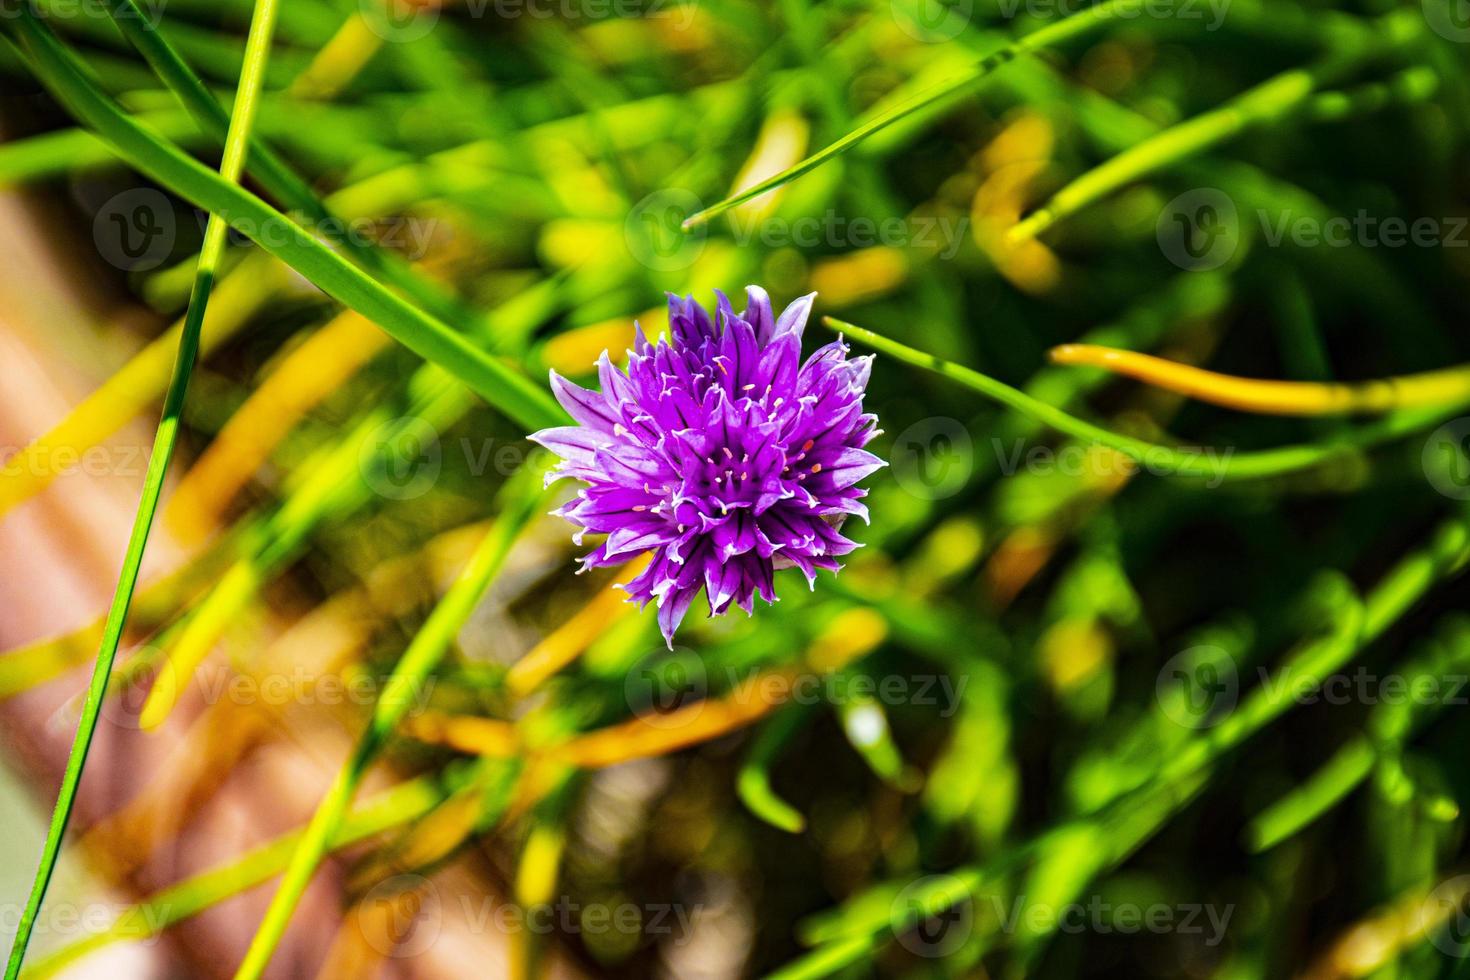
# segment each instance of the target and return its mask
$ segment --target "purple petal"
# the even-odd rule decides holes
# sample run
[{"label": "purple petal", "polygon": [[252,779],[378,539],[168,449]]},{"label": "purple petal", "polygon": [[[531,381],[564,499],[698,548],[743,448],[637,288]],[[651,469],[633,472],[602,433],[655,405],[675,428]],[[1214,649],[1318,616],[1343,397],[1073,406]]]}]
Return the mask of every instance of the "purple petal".
[{"label": "purple petal", "polygon": [[777,321],[772,336],[772,340],[786,334],[794,334],[799,340],[802,335],[816,297],[816,293],[811,293],[797,299],[787,306]]},{"label": "purple petal", "polygon": [[553,370],[550,374],[550,386],[557,400],[577,422],[611,434],[619,418],[609,407],[605,398],[601,393],[587,390],[565,379]]}]

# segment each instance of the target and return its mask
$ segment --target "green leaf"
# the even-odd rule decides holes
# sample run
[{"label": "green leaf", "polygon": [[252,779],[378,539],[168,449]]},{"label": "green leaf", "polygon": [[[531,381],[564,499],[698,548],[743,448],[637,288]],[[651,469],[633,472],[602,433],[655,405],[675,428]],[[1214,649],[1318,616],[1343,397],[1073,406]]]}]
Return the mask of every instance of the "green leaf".
[{"label": "green leaf", "polygon": [[330,295],[372,321],[417,354],[443,367],[516,423],[530,431],[562,423],[566,417],[543,387],[479,348],[439,320],[388,290],[258,197],[226,181],[129,118],[90,81],[55,35],[26,8],[17,17],[5,19],[5,26],[19,34],[29,64],[46,87],[134,167],[193,204],[219,216]]},{"label": "green leaf", "polygon": [[1463,403],[1392,413],[1376,423],[1354,429],[1341,436],[1318,442],[1245,453],[1192,451],[1122,435],[1076,417],[1004,383],[966,367],[914,349],[850,323],[827,316],[823,324],[899,360],[944,376],[1022,413],[1059,432],[1115,450],[1156,474],[1204,479],[1211,486],[1227,480],[1258,479],[1302,470],[1427,427],[1463,411]]},{"label": "green leaf", "polygon": [[[141,54],[205,133],[223,140],[230,115],[165,37],[160,28],[153,25],[135,0],[122,0],[107,11],[120,31]],[[472,314],[393,254],[358,240],[355,236],[346,236],[341,244],[358,263],[395,286],[440,317],[466,317]],[[304,213],[309,219],[325,226],[337,218],[315,195],[309,186],[259,137],[251,139],[245,168],[281,204]]]},{"label": "green leaf", "polygon": [[278,889],[236,975],[237,980],[252,980],[262,975],[302,895],[340,827],[363,775],[413,702],[413,695],[424,683],[503,566],[516,539],[544,499],[540,475],[536,467],[526,467],[504,486],[502,511],[464,570],[415,636],[387,681],[368,727],[315,812],[286,869]]},{"label": "green leaf", "polygon": [[[6,970],[7,980],[18,977],[59,853],[79,786],[134,593],[166,473],[174,451],[190,378],[197,359],[201,330],[217,267],[226,241],[226,224],[212,216],[207,225],[196,269],[193,291],[180,337],[176,362],[165,398],[139,504],[73,742],[29,897],[16,933]],[[258,0],[253,14],[234,111],[230,119],[218,181],[232,187],[240,178],[265,72],[277,11],[277,0]]]},{"label": "green leaf", "polygon": [[1142,0],[1102,0],[1104,1],[1045,27],[984,57],[969,70],[904,102],[877,113],[828,146],[779,173],[688,217],[681,225],[686,231],[703,224],[722,213],[784,185],[813,170],[891,125],[982,80],[1010,61],[1054,44],[1084,36],[1116,17],[1133,14],[1144,5]]}]

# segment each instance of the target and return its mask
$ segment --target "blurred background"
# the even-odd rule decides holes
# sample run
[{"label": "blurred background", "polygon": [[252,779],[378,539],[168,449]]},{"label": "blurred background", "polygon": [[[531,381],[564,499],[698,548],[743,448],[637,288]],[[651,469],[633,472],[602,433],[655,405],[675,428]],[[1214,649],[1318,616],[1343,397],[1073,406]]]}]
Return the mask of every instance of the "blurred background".
[{"label": "blurred background", "polygon": [[[25,976],[230,976],[240,962],[303,827],[361,734],[405,648],[439,642],[446,656],[418,679],[270,964],[267,976],[1467,977],[1466,745],[1470,639],[1460,568],[1470,554],[1470,418],[1455,410],[1371,418],[1297,418],[1232,411],[1090,369],[1048,363],[1053,345],[1085,340],[1246,376],[1320,382],[1407,375],[1469,360],[1470,14],[1460,2],[937,0],[293,0],[281,9],[255,130],[324,210],[304,209],[252,169],[243,186],[539,385],[552,369],[595,388],[595,358],[667,327],[664,292],[734,295],[756,282],[780,304],[817,291],[805,352],[831,340],[828,315],[980,372],[1108,430],[1175,447],[1215,468],[1192,479],[1069,435],[950,378],[880,353],[867,398],[885,433],[871,447],[891,465],[867,480],[872,523],[843,529],[865,546],[809,591],[794,570],[776,574],[781,602],[750,617],[689,615],[672,649],[614,587],[636,567],[578,574],[571,526],[546,513],[574,488],[539,493],[546,460],[516,423],[255,244],[282,228],[233,231],[210,304],[180,441],[61,867],[39,925]],[[117,18],[162,38],[227,108],[241,73],[249,0],[26,0],[0,12],[0,460],[1,933],[15,932],[136,505],[207,219],[178,188],[148,180],[80,124],[35,71],[21,23],[52,32],[127,115],[213,168],[221,147],[131,44]],[[890,117],[817,168],[685,230],[684,219]],[[435,619],[453,583],[490,552],[498,563],[461,615]],[[1282,445],[1305,451],[1248,479],[1231,467]]]}]

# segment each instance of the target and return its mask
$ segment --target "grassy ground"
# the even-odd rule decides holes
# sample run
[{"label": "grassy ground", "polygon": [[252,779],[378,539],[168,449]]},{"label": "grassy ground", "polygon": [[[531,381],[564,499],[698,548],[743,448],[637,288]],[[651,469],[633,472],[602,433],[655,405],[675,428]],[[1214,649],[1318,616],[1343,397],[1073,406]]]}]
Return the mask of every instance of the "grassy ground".
[{"label": "grassy ground", "polygon": [[[187,711],[205,770],[226,775],[266,739],[329,715],[362,736],[304,833],[151,897],[108,935],[34,963],[40,976],[103,944],[268,882],[276,897],[239,975],[259,974],[322,857],[353,839],[346,908],[390,908],[419,923],[358,950],[411,971],[448,862],[468,862],[526,911],[576,908],[548,929],[501,923],[527,976],[557,947],[589,973],[619,976],[1439,976],[1464,971],[1464,738],[1470,639],[1459,572],[1470,551],[1465,371],[1467,356],[1469,33],[1455,3],[915,2],[476,0],[417,8],[294,0],[273,24],[246,0],[76,7],[49,0],[3,19],[0,180],[47,198],[105,275],[157,316],[136,357],[53,431],[12,457],[0,486],[4,512],[85,470],[69,464],[138,414],[178,420],[178,452],[158,520],[195,550],[181,573],[137,588],[110,689],[146,729]],[[809,593],[795,571],[777,573],[781,602],[748,618],[691,615],[668,652],[649,614],[618,604],[609,572],[573,576],[575,547],[526,433],[560,418],[544,384],[548,368],[595,385],[594,359],[666,326],[663,293],[734,294],[760,283],[781,303],[817,291],[806,351],[843,331],[859,353],[878,352],[867,403],[883,426],[859,552]],[[113,645],[102,625],[0,657],[0,695],[51,684]],[[1129,380],[1054,346],[1079,342],[1160,356]],[[357,790],[374,766],[399,780],[385,796]],[[169,367],[198,332],[199,366]],[[598,929],[587,909],[606,907],[628,921]]]}]

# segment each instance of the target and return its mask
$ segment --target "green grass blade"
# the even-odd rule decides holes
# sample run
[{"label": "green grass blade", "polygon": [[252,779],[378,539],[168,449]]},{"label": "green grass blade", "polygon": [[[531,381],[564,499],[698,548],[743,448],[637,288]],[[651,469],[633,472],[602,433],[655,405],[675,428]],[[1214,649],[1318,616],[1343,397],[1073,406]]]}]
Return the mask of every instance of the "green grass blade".
[{"label": "green grass blade", "polygon": [[[18,978],[35,922],[50,882],[75,800],[126,620],[167,470],[175,448],[182,411],[199,346],[200,333],[214,276],[226,239],[226,224],[212,216],[208,222],[196,269],[194,287],[180,339],[176,362],[166,395],[146,473],[145,482],[74,739],[32,887],[16,933],[7,966],[6,980]],[[258,0],[252,19],[235,109],[230,122],[219,180],[234,184],[240,177],[270,49],[278,0]]]},{"label": "green grass blade", "polygon": [[1275,76],[1221,106],[1165,130],[1111,158],[1068,183],[1039,208],[1008,231],[1013,242],[1030,239],[1128,183],[1222,143],[1251,126],[1262,124],[1302,106],[1318,86],[1318,73],[1310,69],[1293,69]]},{"label": "green grass blade", "polygon": [[[1294,836],[1325,814],[1369,776],[1375,766],[1397,755],[1416,730],[1444,711],[1450,700],[1414,699],[1386,701],[1375,706],[1364,731],[1347,742],[1323,765],[1251,819],[1242,837],[1252,853],[1267,850]],[[1452,686],[1458,684],[1470,662],[1470,636],[1461,622],[1454,622],[1429,644],[1428,652],[1405,663],[1396,673],[1409,679],[1410,690],[1419,681]]]},{"label": "green grass blade", "polygon": [[134,167],[193,204],[219,216],[337,300],[365,316],[416,353],[452,373],[493,406],[527,430],[561,424],[565,416],[543,387],[471,343],[461,334],[383,286],[259,198],[230,183],[133,121],[90,81],[55,35],[30,11],[23,7],[16,18],[6,18],[5,27],[18,32],[31,68],[50,91]]},{"label": "green grass blade", "polygon": [[[148,940],[170,927],[266,881],[285,866],[303,831],[296,829],[267,842],[222,865],[205,870],[161,890],[123,912],[108,929],[71,943],[26,967],[26,980],[40,980],[57,974],[84,957],[116,942]],[[445,799],[448,788],[440,778],[424,776],[398,784],[364,801],[348,815],[330,845],[334,851],[422,817]]]},{"label": "green grass blade", "polygon": [[1464,404],[1440,406],[1430,409],[1395,412],[1376,423],[1353,429],[1339,438],[1260,451],[1239,453],[1190,451],[1126,436],[1083,420],[984,374],[915,349],[849,323],[827,316],[823,324],[903,362],[928,370],[964,385],[1059,432],[1115,450],[1156,474],[1183,476],[1217,482],[1278,476],[1305,469],[1426,427],[1460,412]]},{"label": "green grass blade", "polygon": [[790,833],[800,833],[805,829],[806,821],[802,813],[778,795],[772,785],[770,772],[779,753],[806,719],[808,713],[798,706],[778,712],[760,729],[748,756],[738,773],[736,787],[740,799],[751,812],[768,824]]},{"label": "green grass blade", "polygon": [[777,188],[806,174],[895,123],[985,78],[1008,62],[1051,45],[1082,37],[1120,15],[1127,15],[1142,7],[1142,0],[1102,0],[1104,1],[1047,26],[984,57],[967,71],[910,99],[876,114],[828,146],[779,173],[688,217],[681,225],[686,231],[706,223],[714,217]]},{"label": "green grass blade", "polygon": [[1013,242],[1033,238],[1059,222],[1135,180],[1185,160],[1253,128],[1304,112],[1334,119],[1353,108],[1371,109],[1399,98],[1411,100],[1434,88],[1432,76],[1427,83],[1422,73],[1323,99],[1316,97],[1318,90],[1363,62],[1415,36],[1416,25],[1395,14],[1381,20],[1381,32],[1373,35],[1374,42],[1309,65],[1280,73],[1215,108],[1162,131],[1129,148],[1068,183],[1039,208],[1008,232]]},{"label": "green grass blade", "polygon": [[503,510],[470,561],[411,642],[389,678],[367,728],[318,807],[290,861],[278,889],[236,975],[237,980],[262,976],[299,900],[339,828],[363,775],[412,702],[414,693],[440,660],[502,567],[514,542],[544,498],[537,467],[526,467],[505,486]]},{"label": "green grass blade", "polygon": [[[123,35],[130,41],[205,133],[223,140],[230,115],[155,25],[150,26],[136,0],[122,0],[118,6],[107,11]],[[278,203],[299,211],[324,227],[337,218],[309,187],[258,135],[251,142],[245,168]],[[354,235],[343,238],[343,247],[366,269],[385,279],[440,317],[459,318],[472,315],[440,288],[414,272],[405,262],[373,245],[359,241]]]},{"label": "green grass blade", "polygon": [[[376,406],[359,417],[348,434],[297,468],[297,478],[279,507],[239,536],[238,557],[213,588],[192,605],[166,655],[172,669],[159,672],[138,720],[145,729],[169,713],[181,685],[187,682],[201,658],[214,646],[222,632],[255,598],[257,589],[299,554],[312,530],[329,515],[339,521],[363,507],[374,496],[364,475],[363,459],[372,458],[385,443],[383,426],[391,424],[398,433],[402,426],[425,424],[442,433],[457,422],[473,407],[473,395],[441,368],[429,363],[420,367],[404,385],[410,397],[401,415],[395,421],[389,405]],[[515,302],[499,308],[486,320],[485,335],[493,350],[519,350],[516,339],[528,334],[555,309],[554,280],[523,292]]]},{"label": "green grass blade", "polygon": [[[925,898],[925,913],[933,914],[978,891],[979,886],[1044,851],[1047,844],[1091,824],[1115,834],[1121,816],[1143,804],[1143,810],[1128,819],[1140,821],[1130,834],[1135,839],[1109,855],[1108,864],[1116,863],[1158,831],[1181,802],[1187,800],[1214,772],[1212,764],[1303,702],[1293,692],[1314,692],[1325,678],[1342,669],[1424,598],[1433,588],[1461,574],[1470,560],[1470,518],[1459,516],[1443,523],[1423,546],[1404,557],[1382,577],[1361,605],[1327,636],[1303,641],[1271,683],[1263,683],[1242,698],[1234,712],[1218,727],[1204,731],[1161,761],[1147,781],[1099,810],[1059,824],[1002,851],[983,865],[971,866],[939,879],[942,891],[930,905]],[[832,923],[814,938],[821,946],[775,975],[828,975],[816,966],[835,949],[865,934],[871,936],[893,925],[888,905],[858,912]],[[1166,801],[1165,806],[1147,805],[1155,797]]]}]

